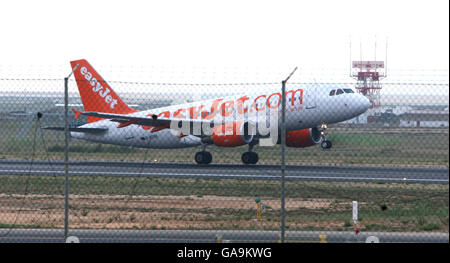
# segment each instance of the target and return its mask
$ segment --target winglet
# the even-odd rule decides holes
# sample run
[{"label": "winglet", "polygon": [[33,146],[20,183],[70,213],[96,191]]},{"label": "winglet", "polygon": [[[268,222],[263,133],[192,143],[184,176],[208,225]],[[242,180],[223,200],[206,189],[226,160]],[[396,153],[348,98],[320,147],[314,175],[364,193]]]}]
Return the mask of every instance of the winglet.
[{"label": "winglet", "polygon": [[80,118],[78,117],[83,113],[75,109],[72,109],[72,111],[73,111],[75,115],[75,119],[76,119]]}]

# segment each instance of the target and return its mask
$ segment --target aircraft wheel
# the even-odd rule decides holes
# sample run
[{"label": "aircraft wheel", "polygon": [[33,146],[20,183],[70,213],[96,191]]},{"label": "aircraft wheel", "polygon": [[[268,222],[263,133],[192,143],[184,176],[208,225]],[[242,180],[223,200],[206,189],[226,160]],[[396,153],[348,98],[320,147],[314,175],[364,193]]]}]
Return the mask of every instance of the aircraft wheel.
[{"label": "aircraft wheel", "polygon": [[251,158],[249,153],[251,152],[246,152],[242,154],[241,159],[244,164],[250,164],[250,162]]},{"label": "aircraft wheel", "polygon": [[195,159],[196,163],[201,164],[207,164],[211,163],[212,159],[212,156],[210,152],[208,152],[204,151],[206,152],[197,152],[195,155]]},{"label": "aircraft wheel", "polygon": [[324,149],[329,149],[333,146],[332,145],[331,141],[325,140],[321,143],[321,147]]},{"label": "aircraft wheel", "polygon": [[253,152],[251,152],[251,157],[252,155],[251,160],[251,164],[255,164],[259,161],[259,157],[257,153]]},{"label": "aircraft wheel", "polygon": [[204,152],[204,154],[206,158],[205,162],[203,163],[206,164],[210,164],[212,161],[212,154],[209,152]]},{"label": "aircraft wheel", "polygon": [[257,153],[253,152],[245,152],[244,154],[243,152],[241,159],[244,164],[256,164],[258,162],[259,158]]}]

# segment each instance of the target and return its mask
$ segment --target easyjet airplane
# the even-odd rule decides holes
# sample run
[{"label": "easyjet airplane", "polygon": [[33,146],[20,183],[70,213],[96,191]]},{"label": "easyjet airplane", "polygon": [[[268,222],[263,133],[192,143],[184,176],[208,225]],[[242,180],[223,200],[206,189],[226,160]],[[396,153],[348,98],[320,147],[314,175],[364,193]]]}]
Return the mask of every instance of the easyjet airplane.
[{"label": "easyjet airplane", "polygon": [[[138,111],[128,106],[102,78],[86,60],[71,61],[71,64],[84,108],[84,113],[74,110],[76,119],[81,115],[87,116],[88,124],[70,128],[70,136],[88,141],[134,147],[168,149],[202,146],[202,150],[195,154],[195,161],[199,164],[210,164],[213,156],[205,150],[207,146],[230,147],[248,145],[249,150],[241,155],[244,164],[257,164],[259,155],[251,150],[264,139],[277,137],[271,141],[277,143],[281,142],[279,134],[281,121],[271,122],[281,116],[281,94],[279,89],[268,92],[238,95],[171,106],[142,111]],[[325,149],[331,148],[331,142],[325,139],[324,130],[328,125],[351,119],[365,112],[371,106],[368,99],[350,89],[332,88],[319,88],[314,86],[303,88],[286,88],[286,147],[307,147],[319,144]],[[268,124],[272,127],[269,132],[262,132],[261,127]],[[46,129],[63,130],[59,127],[49,127]]]}]

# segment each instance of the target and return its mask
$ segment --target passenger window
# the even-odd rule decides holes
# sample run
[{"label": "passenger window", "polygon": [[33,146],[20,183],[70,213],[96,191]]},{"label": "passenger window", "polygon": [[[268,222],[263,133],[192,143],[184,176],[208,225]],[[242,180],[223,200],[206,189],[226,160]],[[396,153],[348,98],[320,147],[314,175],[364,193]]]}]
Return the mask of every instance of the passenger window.
[{"label": "passenger window", "polygon": [[344,89],[345,93],[353,93],[355,92],[351,89]]},{"label": "passenger window", "polygon": [[335,94],[335,90],[332,90],[329,95],[330,96],[334,96]]},{"label": "passenger window", "polygon": [[336,91],[336,95],[339,95],[344,93],[343,90],[339,89]]}]

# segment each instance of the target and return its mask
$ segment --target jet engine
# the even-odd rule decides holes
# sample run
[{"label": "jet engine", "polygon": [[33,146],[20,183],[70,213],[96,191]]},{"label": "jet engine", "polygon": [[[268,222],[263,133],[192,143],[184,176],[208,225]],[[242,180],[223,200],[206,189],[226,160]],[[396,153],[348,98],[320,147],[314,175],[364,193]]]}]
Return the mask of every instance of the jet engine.
[{"label": "jet engine", "polygon": [[315,128],[311,128],[299,130],[295,130],[286,132],[286,146],[291,147],[300,148],[312,146],[321,142],[322,138],[320,130],[316,127]]},{"label": "jet engine", "polygon": [[254,135],[249,130],[249,122],[238,121],[236,122],[223,124],[219,126],[214,127],[212,132],[212,136],[210,138],[215,145],[225,147],[232,147],[241,146],[249,143],[253,141]]}]

